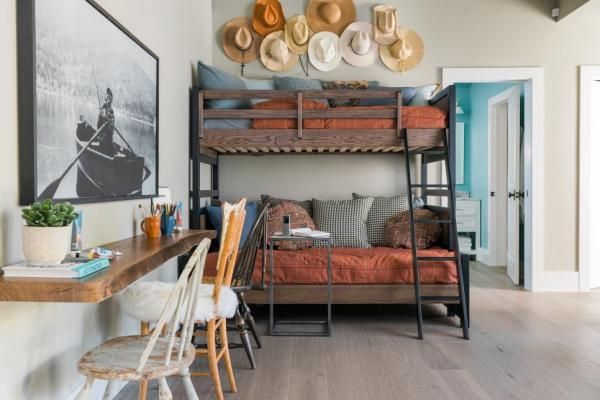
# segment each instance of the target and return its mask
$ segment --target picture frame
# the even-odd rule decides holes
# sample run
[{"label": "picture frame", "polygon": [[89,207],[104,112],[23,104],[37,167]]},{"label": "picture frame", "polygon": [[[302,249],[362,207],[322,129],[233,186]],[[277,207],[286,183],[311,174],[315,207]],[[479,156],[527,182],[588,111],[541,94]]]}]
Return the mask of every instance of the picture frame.
[{"label": "picture frame", "polygon": [[75,203],[88,203],[157,197],[158,193],[159,139],[159,57],[93,0],[19,0],[17,4],[18,40],[19,140],[19,204],[24,205],[46,198]]}]

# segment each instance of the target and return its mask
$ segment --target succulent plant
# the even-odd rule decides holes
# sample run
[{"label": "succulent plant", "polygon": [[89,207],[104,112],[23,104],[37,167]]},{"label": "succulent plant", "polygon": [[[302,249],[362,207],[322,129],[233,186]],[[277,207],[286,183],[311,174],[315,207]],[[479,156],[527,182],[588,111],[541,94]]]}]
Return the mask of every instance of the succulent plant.
[{"label": "succulent plant", "polygon": [[45,200],[40,202],[36,202],[29,207],[22,210],[22,217],[28,226],[43,227],[58,227],[67,226],[78,217],[78,213],[76,213],[74,207],[68,203],[54,203],[50,200]]}]

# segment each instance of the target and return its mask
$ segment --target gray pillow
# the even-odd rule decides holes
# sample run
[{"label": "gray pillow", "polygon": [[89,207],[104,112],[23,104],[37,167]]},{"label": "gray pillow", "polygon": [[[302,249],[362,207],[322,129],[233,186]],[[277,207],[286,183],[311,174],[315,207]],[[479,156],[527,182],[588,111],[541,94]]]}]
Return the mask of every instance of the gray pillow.
[{"label": "gray pillow", "polygon": [[291,91],[312,90],[322,90],[323,88],[320,80],[316,79],[307,79],[295,77],[280,77],[274,76],[273,79],[275,86],[276,90],[287,90]]},{"label": "gray pillow", "polygon": [[[221,70],[198,61],[198,73],[199,87],[204,90],[246,90],[247,88],[243,80]],[[247,100],[226,99],[228,100],[207,100],[206,104],[208,108],[225,109],[246,109],[251,107],[251,102]]]},{"label": "gray pillow", "polygon": [[436,95],[439,90],[441,86],[440,84],[431,84],[429,85],[420,86],[416,88],[416,93],[410,102],[409,106],[422,106],[429,105],[429,101]]},{"label": "gray pillow", "polygon": [[252,125],[252,121],[248,119],[204,119],[204,129],[251,129]]},{"label": "gray pillow", "polygon": [[[372,88],[370,84],[368,90],[388,89],[401,90],[402,92],[402,106],[408,106],[417,93],[417,88],[411,87],[390,87],[378,86],[373,87]],[[376,98],[372,99],[360,99],[359,106],[380,106],[382,105],[395,106],[397,102],[396,99]]]},{"label": "gray pillow", "polygon": [[408,197],[405,195],[401,195],[389,197],[375,197],[362,195],[354,193],[352,195],[354,199],[363,198],[373,198],[373,203],[369,211],[366,222],[367,233],[369,243],[373,246],[385,246],[389,245],[385,236],[385,224],[391,217],[398,213],[409,210]]},{"label": "gray pillow", "polygon": [[368,213],[373,202],[373,197],[371,197],[349,200],[337,200],[325,201],[313,199],[313,217],[317,230],[328,232],[331,234],[332,246],[337,247],[366,248],[371,247],[368,241],[367,227],[366,224]]}]

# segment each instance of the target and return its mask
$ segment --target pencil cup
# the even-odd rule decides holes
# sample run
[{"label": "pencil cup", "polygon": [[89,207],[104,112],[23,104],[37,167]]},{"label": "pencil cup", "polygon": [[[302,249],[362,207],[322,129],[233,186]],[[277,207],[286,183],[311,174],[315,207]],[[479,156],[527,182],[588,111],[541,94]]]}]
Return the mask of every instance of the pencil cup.
[{"label": "pencil cup", "polygon": [[161,220],[159,216],[150,216],[152,217],[147,217],[142,221],[141,226],[142,231],[146,234],[147,238],[157,238],[161,236]]},{"label": "pencil cup", "polygon": [[175,216],[171,216],[163,215],[161,219],[161,231],[163,235],[168,236],[172,235],[176,224]]}]

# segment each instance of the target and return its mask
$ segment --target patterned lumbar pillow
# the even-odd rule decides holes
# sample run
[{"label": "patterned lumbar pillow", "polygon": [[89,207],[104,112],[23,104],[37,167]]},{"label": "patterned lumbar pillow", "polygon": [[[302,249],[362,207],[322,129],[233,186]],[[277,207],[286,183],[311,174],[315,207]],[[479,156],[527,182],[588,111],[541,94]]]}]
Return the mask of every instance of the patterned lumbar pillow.
[{"label": "patterned lumbar pillow", "polygon": [[[385,232],[386,238],[393,248],[397,248],[401,247],[412,248],[410,233],[410,218],[409,211],[405,211],[397,214],[388,220],[385,226]],[[440,224],[433,224],[415,223],[416,235],[417,249],[427,249],[437,242],[442,232]],[[422,220],[431,220],[439,218],[431,211],[426,208],[414,209],[414,215],[415,221]]]},{"label": "patterned lumbar pillow", "polygon": [[[390,244],[386,241],[385,232],[385,224],[390,218],[400,212],[406,211],[409,209],[408,198],[406,195],[397,195],[399,196],[385,197],[374,197],[374,201],[368,214],[366,224],[369,243],[373,246],[386,246]],[[372,197],[353,193],[353,199],[361,198]]]},{"label": "patterned lumbar pillow", "polygon": [[337,247],[367,248],[371,247],[368,240],[366,224],[367,216],[373,202],[373,198],[368,197],[359,199],[347,200],[337,200],[325,201],[313,199],[313,216],[317,230],[328,232],[331,234],[332,246]]},{"label": "patterned lumbar pillow", "polygon": [[[283,216],[290,215],[290,228],[308,228],[315,230],[315,224],[305,208],[302,207],[298,202],[286,200],[283,200],[269,204],[268,217],[268,225],[267,227],[269,235],[282,231],[283,220]],[[274,247],[280,250],[298,250],[311,247],[313,241],[276,241]]]}]

